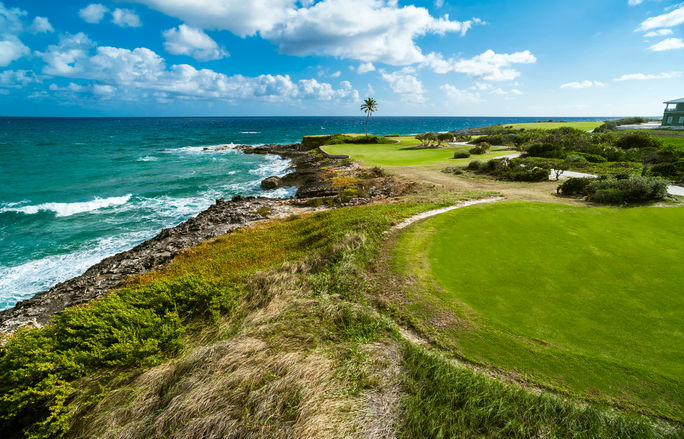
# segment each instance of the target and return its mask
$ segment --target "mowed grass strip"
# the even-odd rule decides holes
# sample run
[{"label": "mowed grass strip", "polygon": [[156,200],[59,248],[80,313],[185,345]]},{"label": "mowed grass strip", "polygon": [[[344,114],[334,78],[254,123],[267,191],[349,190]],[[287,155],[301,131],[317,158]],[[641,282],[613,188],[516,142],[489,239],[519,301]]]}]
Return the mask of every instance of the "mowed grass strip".
[{"label": "mowed grass strip", "polygon": [[604,122],[578,121],[576,122],[536,122],[528,123],[506,124],[505,127],[511,126],[516,129],[537,129],[550,130],[565,127],[570,127],[586,131],[595,129],[600,126]]},{"label": "mowed grass strip", "polygon": [[462,145],[428,149],[409,149],[420,144],[414,137],[398,137],[399,143],[393,144],[349,144],[329,145],[322,147],[325,151],[331,154],[349,155],[351,159],[361,162],[364,166],[381,166],[385,167],[431,165],[439,165],[462,166],[466,165],[473,160],[486,160],[515,152],[504,148],[496,147],[492,148],[489,153],[482,155],[473,155],[469,158],[463,159],[452,159],[455,151],[467,151],[476,145]]},{"label": "mowed grass strip", "polygon": [[[456,210],[421,223],[399,238],[395,252],[399,255],[396,263],[410,272],[432,276],[438,287],[428,291],[439,303],[470,323],[438,330],[461,355],[472,360],[511,370],[550,386],[594,400],[603,400],[658,413],[681,420],[683,410],[684,343],[682,339],[684,299],[681,293],[684,277],[681,262],[684,251],[681,229],[684,219],[684,208],[583,208],[537,203],[508,203]],[[436,313],[414,305],[413,315],[427,323],[428,328]]]}]

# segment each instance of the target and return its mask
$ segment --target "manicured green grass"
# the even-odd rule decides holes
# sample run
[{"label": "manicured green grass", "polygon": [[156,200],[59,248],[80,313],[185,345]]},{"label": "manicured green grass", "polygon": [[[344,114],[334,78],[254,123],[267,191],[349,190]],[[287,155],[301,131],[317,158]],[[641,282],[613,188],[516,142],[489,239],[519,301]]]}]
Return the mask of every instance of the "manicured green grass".
[{"label": "manicured green grass", "polygon": [[595,129],[603,123],[601,122],[588,122],[544,122],[526,123],[522,123],[507,125],[517,129],[523,128],[526,129],[541,129],[548,130],[555,129],[563,127],[570,127],[575,128],[586,131]]},{"label": "manicured green grass", "polygon": [[678,293],[684,283],[681,258],[684,253],[681,225],[684,221],[684,208],[584,208],[533,203],[515,203],[457,210],[423,222],[397,240],[395,267],[413,275],[436,279],[437,285],[425,289],[437,299],[426,298],[431,307],[418,304],[409,309],[419,327],[429,330],[441,306],[452,311],[460,325],[438,330],[440,339],[461,355],[472,360],[511,370],[539,382],[589,399],[609,401],[682,420],[684,416],[684,343],[682,339],[684,297]]},{"label": "manicured green grass", "polygon": [[398,137],[399,143],[393,144],[354,145],[350,144],[328,145],[322,148],[330,154],[345,154],[367,166],[383,166],[387,167],[400,166],[433,165],[440,165],[463,166],[474,160],[486,160],[511,153],[511,151],[503,148],[492,148],[491,152],[483,155],[475,155],[465,159],[453,159],[454,151],[466,151],[474,146],[452,146],[434,149],[408,149],[420,143],[412,137]]}]

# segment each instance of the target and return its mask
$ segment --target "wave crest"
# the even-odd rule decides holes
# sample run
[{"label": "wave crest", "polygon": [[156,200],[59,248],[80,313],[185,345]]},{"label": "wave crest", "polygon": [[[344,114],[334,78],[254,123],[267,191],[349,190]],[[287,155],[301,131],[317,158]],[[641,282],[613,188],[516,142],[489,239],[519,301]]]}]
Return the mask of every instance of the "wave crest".
[{"label": "wave crest", "polygon": [[64,217],[96,210],[104,208],[116,206],[124,204],[128,202],[132,195],[131,193],[123,196],[117,197],[101,198],[97,197],[90,201],[66,203],[44,203],[36,205],[22,206],[21,207],[11,206],[0,208],[0,213],[5,212],[14,212],[23,213],[29,215],[36,214],[41,211],[54,211],[57,217]]}]

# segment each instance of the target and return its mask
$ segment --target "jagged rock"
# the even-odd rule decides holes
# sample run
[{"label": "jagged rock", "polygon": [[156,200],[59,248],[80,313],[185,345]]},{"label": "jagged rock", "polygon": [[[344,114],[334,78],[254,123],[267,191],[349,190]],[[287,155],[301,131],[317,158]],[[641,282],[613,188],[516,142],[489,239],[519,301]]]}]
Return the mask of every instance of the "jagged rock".
[{"label": "jagged rock", "polygon": [[261,188],[267,190],[274,189],[279,187],[282,186],[282,181],[280,177],[275,176],[271,176],[261,181]]}]

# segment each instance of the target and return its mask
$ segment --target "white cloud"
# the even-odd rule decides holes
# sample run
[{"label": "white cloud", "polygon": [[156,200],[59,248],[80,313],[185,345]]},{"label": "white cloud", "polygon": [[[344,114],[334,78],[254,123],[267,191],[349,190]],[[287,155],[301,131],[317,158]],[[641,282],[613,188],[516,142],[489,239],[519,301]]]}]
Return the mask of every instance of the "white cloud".
[{"label": "white cloud", "polygon": [[169,15],[176,17],[197,28],[228,30],[240,36],[259,34],[276,45],[282,53],[299,56],[314,55],[325,55],[368,62],[380,62],[400,66],[417,63],[424,60],[424,56],[414,40],[427,34],[443,34],[450,32],[465,34],[474,24],[483,24],[482,20],[453,21],[446,15],[440,18],[432,17],[427,9],[411,5],[400,7],[397,0],[322,0],[318,2],[289,0],[135,0]]},{"label": "white cloud", "polygon": [[445,1],[443,0],[436,0],[434,1],[434,5],[436,8],[440,8],[444,6]]},{"label": "white cloud", "polygon": [[262,36],[277,45],[282,53],[299,56],[312,55],[326,55],[369,62],[382,62],[387,64],[400,66],[423,62],[424,56],[414,40],[419,37],[428,34],[443,34],[447,32],[457,32],[463,34],[473,25],[473,21],[462,22],[449,20],[447,15],[441,18],[433,18],[426,9],[413,6],[398,7],[396,1],[386,0],[324,0],[308,8],[301,8],[290,12],[286,21],[279,23],[269,30],[260,32]]},{"label": "white cloud", "polygon": [[684,23],[684,3],[677,5],[674,9],[667,13],[648,18],[642,22],[637,30],[646,31],[661,28],[669,28]]},{"label": "white cloud", "polygon": [[678,78],[682,76],[682,72],[664,72],[659,74],[649,74],[639,73],[629,74],[625,74],[615,79],[615,81],[638,80],[648,80],[671,79]]},{"label": "white cloud", "polygon": [[163,32],[165,40],[164,45],[166,51],[172,54],[180,54],[190,56],[200,61],[217,60],[229,56],[228,52],[218,46],[216,42],[200,29],[193,28],[182,23],[178,28],[173,28]]},{"label": "white cloud", "polygon": [[104,17],[105,13],[109,10],[102,4],[95,3],[91,4],[84,8],[79,10],[79,16],[85,21],[89,23],[95,24],[100,22]]},{"label": "white cloud", "polygon": [[367,72],[375,71],[376,69],[373,63],[368,62],[366,63],[361,63],[358,67],[357,72],[360,74],[369,73]]},{"label": "white cloud", "polygon": [[684,48],[684,41],[680,38],[668,38],[657,43],[647,48],[652,51],[664,51],[671,50],[680,49]]},{"label": "white cloud", "polygon": [[112,23],[124,28],[129,27],[138,27],[143,26],[139,16],[133,11],[128,9],[124,9],[116,8],[112,13]]},{"label": "white cloud", "polygon": [[20,88],[32,83],[36,83],[41,82],[40,78],[32,71],[22,70],[6,70],[1,72],[0,73],[0,86],[8,88]]},{"label": "white cloud", "polygon": [[341,75],[341,71],[337,71],[335,72],[331,74],[330,73],[330,77],[335,78],[339,78]]},{"label": "white cloud", "polygon": [[443,84],[440,88],[446,95],[449,100],[458,103],[476,103],[481,101],[481,96],[479,92],[465,89],[460,89],[450,84]]},{"label": "white cloud", "polygon": [[585,80],[580,82],[573,82],[565,83],[560,86],[561,89],[567,88],[572,89],[581,89],[595,87],[603,87],[605,86],[604,82]]},{"label": "white cloud", "polygon": [[513,80],[520,76],[520,72],[510,67],[514,64],[530,64],[536,62],[536,57],[528,50],[506,54],[497,54],[492,50],[488,50],[470,59],[460,60],[444,60],[441,55],[433,53],[427,55],[425,65],[437,73],[443,74],[452,72],[463,73],[480,80],[491,81],[506,81]]},{"label": "white cloud", "polygon": [[501,88],[497,88],[490,91],[490,94],[500,95],[501,96],[522,95],[523,93],[519,90],[514,88],[510,90],[506,91]]},{"label": "white cloud", "polygon": [[651,31],[644,34],[644,36],[649,38],[652,37],[665,36],[673,34],[673,31],[670,29],[658,29],[660,30]]},{"label": "white cloud", "polygon": [[400,95],[404,101],[420,103],[424,101],[423,95],[424,91],[423,84],[413,73],[413,69],[408,68],[390,73],[381,70],[380,72],[382,79],[386,81],[394,92]]},{"label": "white cloud", "polygon": [[22,17],[26,15],[26,12],[18,8],[5,8],[4,4],[0,2],[0,67],[4,67],[8,65],[12,62],[30,53],[30,49],[21,42],[17,35],[23,30]]},{"label": "white cloud", "polygon": [[643,3],[643,0],[628,0],[628,4],[631,6],[635,6],[640,4]]},{"label": "white cloud", "polygon": [[207,69],[197,69],[187,64],[173,65],[167,69],[164,59],[151,50],[143,47],[132,50],[105,46],[95,46],[83,33],[63,37],[58,45],[49,46],[46,52],[37,54],[46,62],[44,72],[51,75],[95,81],[92,93],[107,96],[115,89],[117,94],[152,93],[160,99],[176,98],[184,99],[235,100],[255,98],[272,102],[287,102],[310,99],[319,100],[358,101],[359,95],[348,81],[341,81],[337,89],[328,83],[321,83],[314,79],[303,79],[295,82],[287,75],[260,75],[256,77],[247,77],[240,75],[229,76]]},{"label": "white cloud", "polygon": [[44,17],[36,16],[34,19],[30,29],[34,34],[41,33],[47,33],[54,32],[54,28],[52,26],[49,22],[48,18]]},{"label": "white cloud", "polygon": [[2,39],[0,39],[0,67],[4,67],[8,65],[12,62],[30,53],[30,49],[21,42],[16,36],[11,35],[7,35]]},{"label": "white cloud", "polygon": [[269,31],[275,24],[286,20],[298,1],[294,0],[159,0],[132,0],[138,3],[142,3],[167,15],[178,18],[191,25],[198,28],[228,30],[239,36],[253,36],[259,31]]}]

